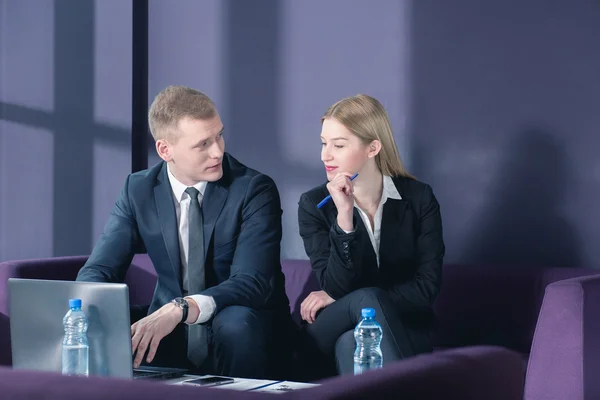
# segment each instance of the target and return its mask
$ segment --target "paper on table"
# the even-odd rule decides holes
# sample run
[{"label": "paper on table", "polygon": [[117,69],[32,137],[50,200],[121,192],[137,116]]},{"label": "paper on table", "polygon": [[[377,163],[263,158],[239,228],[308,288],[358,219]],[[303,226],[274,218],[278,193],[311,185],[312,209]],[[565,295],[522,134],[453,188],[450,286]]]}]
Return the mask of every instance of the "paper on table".
[{"label": "paper on table", "polygon": [[318,384],[304,383],[300,382],[282,381],[284,382],[279,382],[269,385],[265,387],[259,388],[251,391],[256,392],[263,392],[280,393],[284,393],[290,391],[308,388],[318,386]]},{"label": "paper on table", "polygon": [[267,385],[277,382],[272,380],[261,380],[249,379],[235,378],[233,383],[222,385],[214,386],[210,388],[216,388],[224,389],[242,391],[247,391],[255,389]]}]

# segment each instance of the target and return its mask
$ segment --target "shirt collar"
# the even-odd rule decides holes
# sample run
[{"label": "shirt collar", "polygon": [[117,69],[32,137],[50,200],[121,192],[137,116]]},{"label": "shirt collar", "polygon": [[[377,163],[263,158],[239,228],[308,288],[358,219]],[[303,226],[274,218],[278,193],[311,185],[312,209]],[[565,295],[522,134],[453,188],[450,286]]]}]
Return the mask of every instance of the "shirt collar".
[{"label": "shirt collar", "polygon": [[383,183],[382,204],[389,198],[399,200],[403,199],[398,191],[396,186],[390,176],[385,176],[384,174],[383,179]]},{"label": "shirt collar", "polygon": [[[389,198],[397,200],[402,200],[401,196],[396,187],[391,177],[383,175],[383,185],[382,196],[380,200],[380,206],[384,204],[387,200]],[[358,208],[358,206],[355,201],[354,205]]]},{"label": "shirt collar", "polygon": [[[179,181],[171,172],[169,165],[167,163],[168,176],[169,180],[175,199],[179,203],[188,195],[185,191],[188,187]],[[196,183],[193,187],[197,189],[200,193],[203,197],[207,185],[207,181]]]}]

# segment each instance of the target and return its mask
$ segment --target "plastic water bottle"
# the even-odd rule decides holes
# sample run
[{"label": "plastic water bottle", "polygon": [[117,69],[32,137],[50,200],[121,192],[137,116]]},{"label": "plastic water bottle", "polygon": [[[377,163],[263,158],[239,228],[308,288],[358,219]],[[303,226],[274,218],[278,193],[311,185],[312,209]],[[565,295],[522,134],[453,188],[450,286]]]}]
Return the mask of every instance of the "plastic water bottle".
[{"label": "plastic water bottle", "polygon": [[69,299],[69,310],[63,319],[63,323],[65,334],[63,341],[62,352],[62,375],[74,375],[89,376],[89,348],[87,336],[88,322],[87,318],[81,307],[82,303],[81,299]]},{"label": "plastic water bottle", "polygon": [[354,355],[354,375],[358,375],[370,370],[381,368],[383,363],[383,357],[380,345],[382,338],[382,329],[375,319],[375,310],[372,308],[365,308],[361,310],[363,318],[354,330],[354,336],[356,343],[356,349]]}]

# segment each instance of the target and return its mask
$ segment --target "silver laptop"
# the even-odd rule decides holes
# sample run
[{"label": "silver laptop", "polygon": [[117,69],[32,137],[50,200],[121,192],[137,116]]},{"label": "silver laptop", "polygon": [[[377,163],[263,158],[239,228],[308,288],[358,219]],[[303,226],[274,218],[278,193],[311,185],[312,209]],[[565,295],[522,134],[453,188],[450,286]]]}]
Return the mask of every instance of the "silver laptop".
[{"label": "silver laptop", "polygon": [[89,375],[128,378],[171,378],[183,375],[187,371],[177,369],[149,367],[132,368],[132,353],[128,286],[124,284],[42,280],[9,278],[8,282],[10,323],[13,368],[20,369],[61,372],[62,356],[62,344],[64,333],[62,319],[69,310],[68,301],[72,298],[80,298],[82,302],[82,309],[88,317]]}]

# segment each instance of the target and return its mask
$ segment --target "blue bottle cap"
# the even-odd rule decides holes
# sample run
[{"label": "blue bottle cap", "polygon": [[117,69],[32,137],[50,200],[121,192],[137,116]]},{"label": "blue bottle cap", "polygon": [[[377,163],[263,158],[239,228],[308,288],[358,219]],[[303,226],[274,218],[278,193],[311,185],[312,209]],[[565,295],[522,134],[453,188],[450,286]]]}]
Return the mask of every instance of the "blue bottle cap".
[{"label": "blue bottle cap", "polygon": [[375,310],[372,308],[363,308],[362,311],[362,317],[365,318],[374,318],[376,314]]},{"label": "blue bottle cap", "polygon": [[81,308],[82,303],[81,299],[70,299],[69,302],[69,306],[71,309],[74,308]]}]

